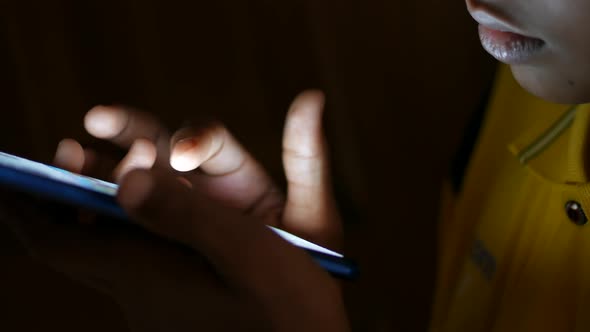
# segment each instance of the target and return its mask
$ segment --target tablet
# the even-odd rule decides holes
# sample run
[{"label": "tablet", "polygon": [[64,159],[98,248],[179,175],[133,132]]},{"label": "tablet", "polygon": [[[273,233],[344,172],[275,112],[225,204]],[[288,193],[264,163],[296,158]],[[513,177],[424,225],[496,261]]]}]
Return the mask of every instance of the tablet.
[{"label": "tablet", "polygon": [[[118,188],[116,184],[94,178],[73,173],[69,171],[2,152],[0,152],[0,186],[7,187],[13,190],[38,196],[45,199],[91,210],[103,215],[114,218],[129,221],[125,212],[119,205],[116,198]],[[355,279],[358,275],[358,269],[355,263],[338,253],[303,239],[280,229],[268,226],[271,229],[285,240],[307,251],[317,263],[334,276],[345,279]]]}]

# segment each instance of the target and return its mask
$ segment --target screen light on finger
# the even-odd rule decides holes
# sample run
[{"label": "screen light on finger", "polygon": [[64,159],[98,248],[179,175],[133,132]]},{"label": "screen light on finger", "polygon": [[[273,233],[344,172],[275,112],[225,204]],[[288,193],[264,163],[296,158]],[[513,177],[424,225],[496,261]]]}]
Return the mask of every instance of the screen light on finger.
[{"label": "screen light on finger", "polygon": [[203,163],[203,159],[200,152],[201,152],[200,146],[201,141],[194,138],[190,138],[179,141],[175,144],[172,150],[170,159],[170,163],[171,167],[177,171],[182,172],[187,172],[192,171],[196,169]]},{"label": "screen light on finger", "polygon": [[100,106],[96,106],[86,114],[84,121],[84,124],[87,131],[92,135],[98,138],[107,139],[117,136],[125,127],[127,119],[127,115],[122,111],[107,107]]},{"label": "screen light on finger", "polygon": [[188,152],[181,153],[177,153],[173,152],[170,159],[170,163],[171,167],[177,171],[181,172],[185,172],[192,171],[199,167],[201,163],[200,160],[196,154],[192,154]]}]

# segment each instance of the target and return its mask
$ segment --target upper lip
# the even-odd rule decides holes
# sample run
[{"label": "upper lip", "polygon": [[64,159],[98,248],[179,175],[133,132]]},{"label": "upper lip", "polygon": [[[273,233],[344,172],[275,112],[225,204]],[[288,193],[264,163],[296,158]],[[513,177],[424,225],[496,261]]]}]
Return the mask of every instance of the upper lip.
[{"label": "upper lip", "polygon": [[531,38],[537,38],[531,36],[526,32],[505,20],[499,18],[495,15],[484,9],[476,9],[478,10],[469,11],[474,20],[478,22],[481,25],[491,29],[505,32],[509,32]]}]

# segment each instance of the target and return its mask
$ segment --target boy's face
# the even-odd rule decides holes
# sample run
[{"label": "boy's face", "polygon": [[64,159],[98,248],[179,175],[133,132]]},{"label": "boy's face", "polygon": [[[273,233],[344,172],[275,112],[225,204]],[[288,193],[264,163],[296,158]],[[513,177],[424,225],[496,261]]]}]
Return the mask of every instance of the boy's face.
[{"label": "boy's face", "polygon": [[510,64],[516,78],[522,86],[534,94],[551,101],[563,103],[581,103],[590,102],[590,0],[466,0],[470,13],[480,24],[480,37],[484,48],[500,61]]}]

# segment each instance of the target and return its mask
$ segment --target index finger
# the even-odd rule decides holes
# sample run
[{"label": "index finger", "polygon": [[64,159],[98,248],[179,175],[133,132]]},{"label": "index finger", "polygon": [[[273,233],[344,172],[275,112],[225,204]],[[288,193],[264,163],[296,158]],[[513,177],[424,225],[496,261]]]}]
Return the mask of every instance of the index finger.
[{"label": "index finger", "polygon": [[135,110],[120,106],[104,106],[100,105],[93,108],[87,113],[84,119],[84,125],[87,131],[95,137],[109,141],[124,149],[129,149],[137,139],[146,139],[152,142],[156,145],[158,153],[158,162],[167,162],[169,158],[169,135],[167,129],[160,123],[156,117],[148,113]]},{"label": "index finger", "polygon": [[277,225],[278,215],[284,204],[282,194],[264,168],[234,137],[227,128],[218,123],[214,123],[204,128],[183,128],[172,136],[172,153],[170,161],[171,165],[175,170],[185,172],[199,169],[207,176],[201,177],[192,177],[193,181],[212,197],[229,205],[256,216],[264,217],[269,224]]}]

